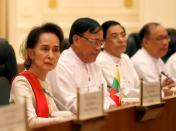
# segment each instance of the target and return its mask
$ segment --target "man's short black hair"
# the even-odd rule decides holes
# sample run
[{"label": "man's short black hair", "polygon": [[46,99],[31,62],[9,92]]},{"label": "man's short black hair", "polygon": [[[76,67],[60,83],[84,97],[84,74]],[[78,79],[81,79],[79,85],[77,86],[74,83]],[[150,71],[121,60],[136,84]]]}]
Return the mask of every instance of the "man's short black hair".
[{"label": "man's short black hair", "polygon": [[69,36],[69,41],[71,45],[73,42],[73,37],[75,34],[80,35],[81,35],[86,32],[89,31],[89,32],[94,34],[95,33],[96,33],[101,30],[101,26],[100,25],[96,20],[89,18],[85,17],[87,18],[80,18],[78,19],[72,24]]},{"label": "man's short black hair", "polygon": [[119,22],[111,20],[107,21],[102,24],[103,34],[103,38],[106,39],[107,32],[110,27],[116,25],[117,25],[121,26],[125,33],[126,33],[125,29]]}]

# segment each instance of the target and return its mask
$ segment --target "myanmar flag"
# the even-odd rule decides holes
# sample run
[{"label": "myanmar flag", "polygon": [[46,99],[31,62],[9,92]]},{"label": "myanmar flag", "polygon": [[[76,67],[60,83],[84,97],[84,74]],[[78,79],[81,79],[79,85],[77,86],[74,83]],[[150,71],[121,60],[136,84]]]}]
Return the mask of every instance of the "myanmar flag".
[{"label": "myanmar flag", "polygon": [[112,87],[110,89],[110,97],[113,99],[117,106],[121,105],[120,104],[120,99],[119,95],[120,89],[120,82],[119,84],[120,78],[120,73],[118,68],[116,74],[116,75],[113,81]]}]

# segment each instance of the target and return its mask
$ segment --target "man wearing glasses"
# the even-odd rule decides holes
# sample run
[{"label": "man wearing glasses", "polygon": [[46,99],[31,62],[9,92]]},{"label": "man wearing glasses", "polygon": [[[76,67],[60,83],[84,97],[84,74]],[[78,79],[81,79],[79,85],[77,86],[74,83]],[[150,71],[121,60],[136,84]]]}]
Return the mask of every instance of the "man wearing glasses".
[{"label": "man wearing glasses", "polygon": [[133,66],[133,64],[127,55],[125,54],[124,53],[126,49],[126,45],[127,39],[125,28],[119,23],[115,21],[106,21],[106,22],[102,24],[103,31],[104,35],[105,44],[104,46],[104,50],[102,51],[101,52],[97,58],[97,63],[99,63],[103,70],[103,74],[106,79],[108,86],[110,87],[114,86],[113,84],[115,80],[113,79],[115,78],[117,69],[118,69],[119,77],[120,80],[118,80],[119,86],[119,90],[116,92],[118,92],[120,96],[120,100],[123,102],[127,98],[137,98],[132,102],[138,101],[139,95],[139,79],[137,74]]},{"label": "man wearing glasses", "polygon": [[104,108],[107,109],[112,105],[116,105],[115,104],[111,98],[110,99],[109,94],[107,91],[107,85],[100,68],[95,62],[96,58],[98,55],[101,49],[101,47],[104,43],[103,36],[103,32],[98,22],[90,18],[78,18],[72,25],[69,36],[69,41],[71,45],[69,49],[65,50],[61,55],[57,65],[56,69],[49,74],[48,78],[53,86],[54,88],[54,94],[57,100],[61,101],[63,103],[65,107],[74,112],[77,112],[76,105],[76,99],[77,101],[76,93],[76,89],[80,87],[81,91],[89,92],[98,90],[99,88],[103,86],[105,91],[104,96]]},{"label": "man wearing glasses", "polygon": [[175,87],[175,82],[169,77],[167,75],[166,76],[167,72],[164,62],[160,58],[167,54],[169,42],[169,37],[167,32],[165,28],[161,25],[158,23],[156,23],[152,22],[154,23],[149,23],[143,26],[139,33],[141,45],[142,48],[138,50],[134,56],[132,58],[135,68],[140,78],[141,78],[145,81],[150,82],[159,80],[159,76],[162,74],[164,74],[166,75],[164,76],[162,75],[162,83],[163,89],[165,96],[168,96],[173,94],[174,93],[170,90],[174,85]]}]

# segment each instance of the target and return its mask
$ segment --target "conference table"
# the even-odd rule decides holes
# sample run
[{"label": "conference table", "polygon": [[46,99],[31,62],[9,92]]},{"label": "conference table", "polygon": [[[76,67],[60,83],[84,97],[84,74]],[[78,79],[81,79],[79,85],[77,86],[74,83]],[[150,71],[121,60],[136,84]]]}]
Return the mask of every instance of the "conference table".
[{"label": "conference table", "polygon": [[[95,125],[100,124],[100,127],[96,128],[100,131],[176,131],[176,97],[171,97],[164,99],[165,103],[162,108],[162,112],[154,119],[151,119],[143,121],[137,121],[136,118],[136,106],[134,105],[130,105],[122,106],[109,110],[104,117],[90,119],[82,123],[83,126],[87,124],[88,128],[84,130],[87,131],[93,131],[97,126]],[[76,131],[81,129],[76,127],[80,124],[76,124],[75,120],[72,120],[68,121],[39,128],[32,130],[35,131]]]}]

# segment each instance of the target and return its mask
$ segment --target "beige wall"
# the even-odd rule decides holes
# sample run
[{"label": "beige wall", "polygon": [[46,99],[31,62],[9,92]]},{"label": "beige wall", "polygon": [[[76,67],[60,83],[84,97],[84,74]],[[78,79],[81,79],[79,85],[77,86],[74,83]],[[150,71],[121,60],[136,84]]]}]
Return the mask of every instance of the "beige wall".
[{"label": "beige wall", "polygon": [[139,4],[140,10],[139,9],[140,17],[140,26],[141,26],[147,22],[151,21],[155,21],[160,23],[167,27],[175,27],[176,29],[176,10],[175,5],[176,7],[176,0],[145,0],[141,0]]},{"label": "beige wall", "polygon": [[58,24],[63,28],[65,36],[68,37],[69,31],[71,25],[74,20],[80,17],[91,17],[97,19],[101,23],[105,21],[110,19],[119,21],[120,23],[124,25],[128,33],[136,31],[144,24],[149,21],[155,21],[160,22],[166,26],[172,27],[176,27],[176,18],[175,16],[176,8],[173,6],[176,5],[176,0],[167,0],[167,4],[165,0],[9,0],[9,39],[16,51],[17,57],[18,62],[22,62],[18,54],[19,47],[21,43],[26,39],[27,34],[32,27],[48,21],[54,22]]},{"label": "beige wall", "polygon": [[7,36],[8,34],[7,29],[8,31],[7,26],[7,2],[9,1],[5,0],[0,0],[0,37],[6,38],[9,36]]}]

